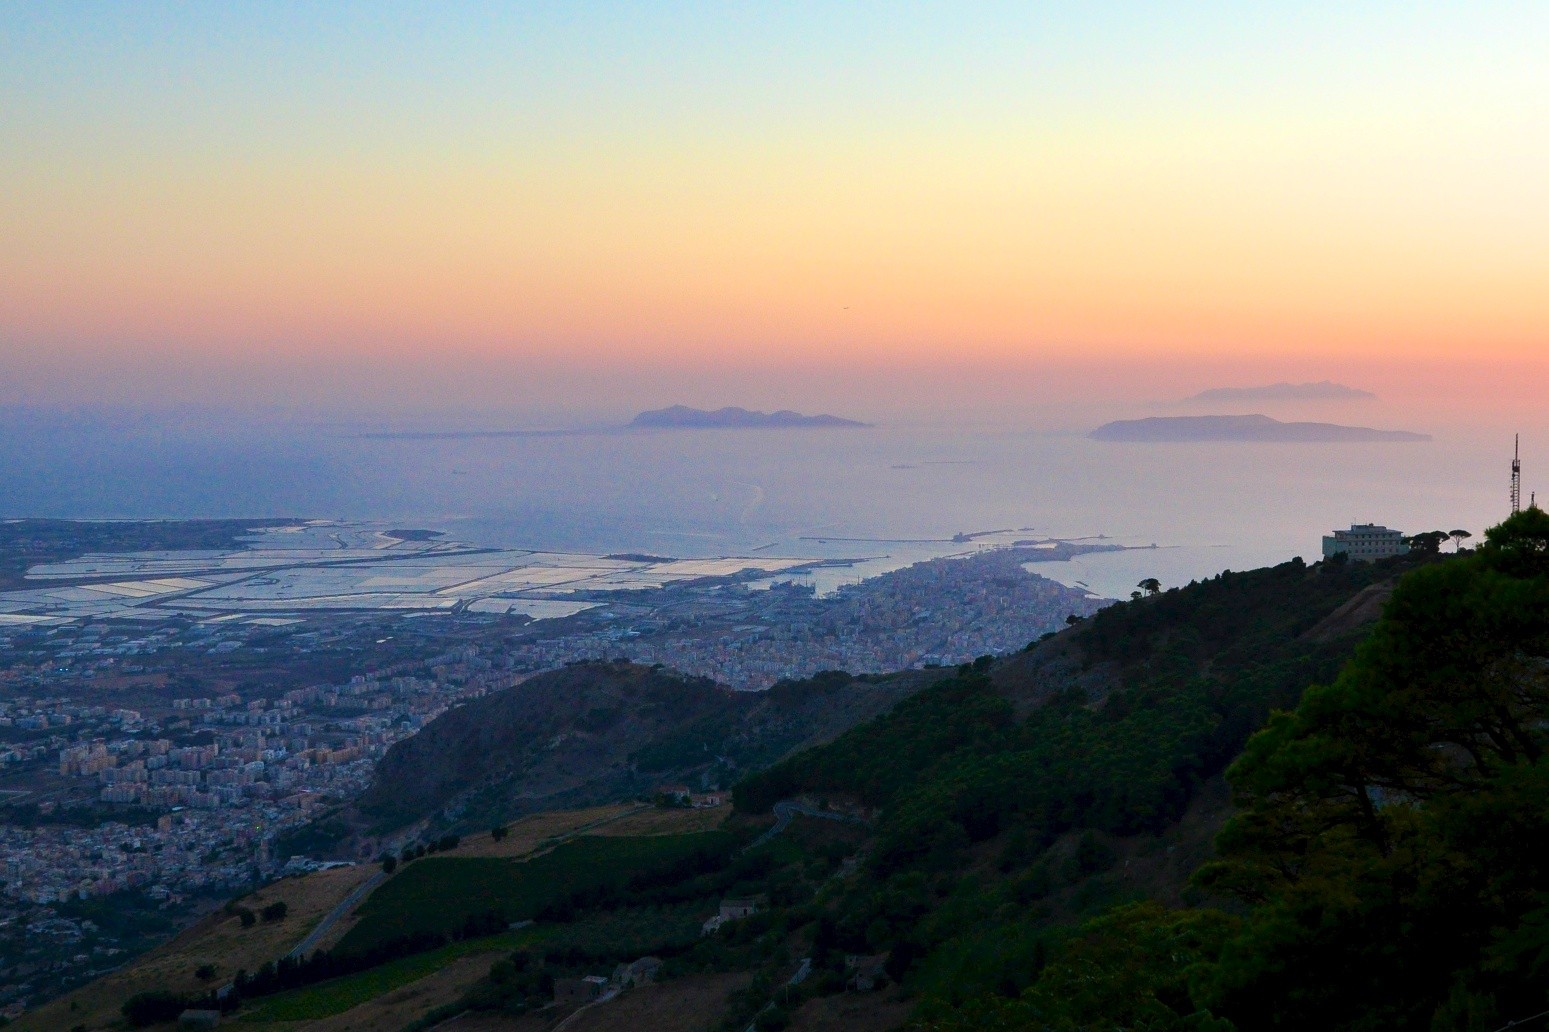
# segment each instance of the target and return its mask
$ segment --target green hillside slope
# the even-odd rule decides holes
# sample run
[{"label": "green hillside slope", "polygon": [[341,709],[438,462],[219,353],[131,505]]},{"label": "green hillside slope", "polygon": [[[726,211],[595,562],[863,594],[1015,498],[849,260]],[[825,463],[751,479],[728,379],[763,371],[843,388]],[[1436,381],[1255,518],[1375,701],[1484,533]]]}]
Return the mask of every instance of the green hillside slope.
[{"label": "green hillside slope", "polygon": [[[923,982],[922,1025],[934,1029],[1422,1029],[1484,1032],[1542,1018],[1549,1007],[1549,863],[1541,846],[1549,836],[1549,518],[1533,509],[1490,531],[1478,554],[1418,569],[1402,579],[1374,632],[1329,684],[1308,689],[1293,712],[1278,713],[1248,744],[1228,773],[1238,808],[1217,840],[1220,856],[1195,874],[1201,902],[1228,904],[1169,910],[1145,902],[1110,909],[1070,934],[1040,940],[1002,983],[952,995]],[[1008,924],[1025,928],[1034,923],[1023,915]]]},{"label": "green hillside slope", "polygon": [[[741,740],[750,765],[774,762],[736,784],[736,812],[716,833],[564,846],[522,864],[447,856],[414,861],[365,904],[352,938],[307,970],[280,967],[243,985],[255,1002],[313,977],[536,918],[521,947],[458,997],[424,1016],[423,1028],[466,1009],[548,1022],[546,986],[651,955],[662,959],[660,995],[736,975],[740,987],[693,1020],[703,1029],[834,1028],[1137,1030],[1427,1029],[1489,1032],[1549,1009],[1549,667],[1549,517],[1533,509],[1490,531],[1479,551],[1458,556],[1417,555],[1374,564],[1300,563],[1222,576],[1114,606],[1019,654],[923,674],[931,683],[879,687],[839,678],[786,688],[758,704],[780,709],[730,710],[712,687],[672,700],[672,676],[625,666],[573,673],[619,698],[683,708],[676,723],[661,713],[610,718],[629,727],[608,748],[629,751],[631,777],[657,768],[656,752],[697,763],[711,740]],[[430,796],[474,801],[491,784],[509,799],[536,767],[506,755],[481,768],[482,738],[456,735],[460,717],[443,723],[455,758],[401,752],[397,777],[413,778],[422,760],[453,774]],[[878,715],[789,753],[803,706],[829,707],[852,690]],[[757,912],[698,935],[726,896],[757,900]],[[542,720],[587,721],[590,708],[565,707],[555,680]],[[502,734],[519,742],[524,718],[514,709]]]},{"label": "green hillside slope", "polygon": [[458,816],[443,823],[458,830],[474,829],[524,813],[597,804],[648,795],[662,782],[729,784],[747,769],[762,767],[801,745],[823,741],[881,712],[929,682],[918,672],[882,677],[856,677],[836,672],[758,692],[737,692],[703,678],[688,677],[663,668],[592,661],[540,674],[518,685],[452,709],[388,751],[358,807],[378,829],[396,828],[447,809]]},{"label": "green hillside slope", "polygon": [[[767,897],[768,908],[691,947],[673,946],[668,974],[745,971],[754,979],[721,1017],[720,1028],[824,1027],[822,1000],[846,987],[855,957],[878,957],[893,988],[862,1010],[887,1024],[903,1002],[919,1024],[954,1028],[1003,1027],[1190,1027],[1194,1010],[1186,968],[1213,959],[1238,920],[1219,910],[1165,909],[1201,894],[1186,884],[1228,813],[1222,773],[1273,709],[1294,704],[1307,684],[1334,677],[1372,627],[1355,618],[1332,630],[1328,619],[1370,588],[1393,580],[1422,560],[1373,565],[1288,563],[1272,569],[1232,574],[1112,608],[1018,656],[982,660],[947,676],[827,744],[799,751],[736,786],[740,821],[751,823],[785,799],[867,817],[868,827],[796,815],[787,832],[736,860],[735,891]],[[1057,999],[1067,1018],[1088,1007],[1097,1024],[1051,1022],[1027,1009]],[[469,1000],[497,1010],[505,998],[492,983]],[[787,985],[804,955],[811,965],[801,982]]]}]

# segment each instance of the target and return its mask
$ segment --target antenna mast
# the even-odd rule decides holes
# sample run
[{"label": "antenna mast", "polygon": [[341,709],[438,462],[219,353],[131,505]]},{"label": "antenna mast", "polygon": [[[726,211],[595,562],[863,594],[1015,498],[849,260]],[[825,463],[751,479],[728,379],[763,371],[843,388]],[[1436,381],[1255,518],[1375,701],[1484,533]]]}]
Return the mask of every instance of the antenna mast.
[{"label": "antenna mast", "polygon": [[1521,470],[1520,455],[1520,433],[1515,437],[1514,456],[1512,464],[1510,495],[1511,513],[1515,515],[1520,512]]}]

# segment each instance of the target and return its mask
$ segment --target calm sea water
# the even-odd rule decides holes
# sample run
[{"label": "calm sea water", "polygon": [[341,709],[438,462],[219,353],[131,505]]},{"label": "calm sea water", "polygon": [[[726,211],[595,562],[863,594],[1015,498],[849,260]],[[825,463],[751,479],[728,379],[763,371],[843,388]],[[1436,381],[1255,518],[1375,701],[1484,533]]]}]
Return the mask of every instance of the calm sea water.
[{"label": "calm sea water", "polygon": [[686,557],[751,553],[868,559],[854,569],[825,571],[823,587],[962,548],[945,540],[955,533],[1011,529],[1030,537],[1106,535],[1120,543],[1161,547],[1041,566],[1039,572],[1110,595],[1125,596],[1140,577],[1157,576],[1167,585],[1318,553],[1320,535],[1358,520],[1409,530],[1462,527],[1477,532],[1503,515],[1509,447],[1497,434],[1440,434],[1433,443],[1340,445],[1150,445],[1099,443],[1074,435],[912,427],[793,431],[714,431],[461,439],[378,439],[330,428],[200,426],[3,428],[0,437],[5,460],[0,515],[87,518],[219,517],[275,514],[376,520],[433,527],[481,544],[599,552],[635,551]]}]

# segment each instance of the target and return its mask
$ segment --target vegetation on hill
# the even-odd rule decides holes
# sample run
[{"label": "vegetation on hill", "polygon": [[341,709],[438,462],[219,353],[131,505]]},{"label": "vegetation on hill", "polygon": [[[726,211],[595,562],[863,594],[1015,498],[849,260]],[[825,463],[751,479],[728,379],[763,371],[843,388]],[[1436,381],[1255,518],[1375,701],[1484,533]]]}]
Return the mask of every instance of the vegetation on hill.
[{"label": "vegetation on hill", "polygon": [[350,953],[374,949],[401,938],[423,933],[448,934],[487,914],[494,914],[496,926],[537,918],[565,920],[578,911],[606,903],[640,905],[671,902],[670,896],[682,894],[682,886],[705,872],[722,869],[729,863],[735,840],[723,831],[697,834],[638,837],[581,837],[530,860],[486,857],[435,856],[415,861],[388,881],[359,908],[360,920],[339,944],[337,952]]},{"label": "vegetation on hill", "polygon": [[[920,1022],[948,1028],[1049,1028],[1098,999],[1114,1002],[1114,1027],[1144,1027],[1188,996],[1188,965],[1213,959],[1236,920],[1216,910],[1174,911],[1135,899],[1179,894],[1186,870],[1168,885],[1129,877],[1129,860],[1143,868],[1180,840],[1179,822],[1275,706],[1293,703],[1309,679],[1333,677],[1361,634],[1314,640],[1303,635],[1365,588],[1401,573],[1404,565],[1295,564],[1229,575],[1105,611],[1070,634],[1036,646],[1029,660],[1070,651],[1074,669],[1063,675],[1013,659],[972,663],[827,744],[799,752],[738,784],[736,800],[746,822],[791,796],[864,808],[877,815],[871,829],[801,817],[783,836],[734,861],[731,890],[765,896],[769,907],[688,948],[671,947],[667,975],[742,969],[755,977],[722,1017],[721,1028],[776,1027],[800,1017],[811,998],[844,989],[850,956],[885,956],[884,981],[900,982],[918,999]],[[493,1009],[531,1005],[525,982],[505,993],[492,978],[463,1002]],[[1055,678],[1025,717],[1011,700],[1030,694],[1017,676]],[[811,974],[797,985],[787,985],[801,955],[811,960]],[[1225,816],[1218,805],[1193,834],[1206,837]]]},{"label": "vegetation on hill", "polygon": [[[751,979],[727,1004],[719,1029],[802,1027],[817,997],[843,991],[874,958],[892,1001],[909,998],[918,1031],[1132,1029],[1154,1032],[1253,1032],[1310,1028],[1492,1031],[1549,1008],[1549,707],[1549,516],[1532,509],[1489,531],[1477,551],[1357,564],[1337,560],[1229,574],[1113,606],[1017,656],[976,661],[898,698],[890,710],[743,778],[723,833],[570,843],[523,864],[448,856],[412,861],[385,884],[330,962],[354,971],[360,957],[410,938],[483,934],[509,919],[538,918],[530,938],[430,1022],[467,1008],[519,1014],[541,1005],[555,978],[599,973],[646,953],[665,959],[660,978],[736,971]],[[674,723],[634,747],[632,770],[647,771],[749,727],[745,713],[722,718],[691,691]],[[696,926],[726,895],[761,899],[758,911],[701,938]],[[784,689],[781,719],[852,684],[836,678]],[[498,901],[487,927],[468,907]],[[783,834],[754,840],[779,812]],[[776,803],[804,799],[807,815]]]},{"label": "vegetation on hill", "polygon": [[1252,904],[1239,928],[1198,982],[1197,1000],[1246,1029],[1333,1028],[1492,1029],[1549,1008],[1549,854],[1549,659],[1549,514],[1532,508],[1491,529],[1476,555],[1416,571],[1399,585],[1374,635],[1332,684],[1309,689],[1296,711],[1277,715],[1251,742],[1231,772],[1240,808],[1218,840],[1223,859],[1201,871],[1200,882]]},{"label": "vegetation on hill", "polygon": [[1124,1028],[1217,1030],[1378,1029],[1492,1030],[1541,1016],[1549,1005],[1549,865],[1541,847],[1549,830],[1549,516],[1532,509],[1491,530],[1477,554],[1416,569],[1401,581],[1374,632],[1332,682],[1307,689],[1294,711],[1277,713],[1249,742],[1228,773],[1238,808],[1216,841],[1221,856],[1198,871],[1195,884],[1236,907],[1169,910],[1143,904],[1114,909],[1055,942],[1026,969],[1033,978],[923,1009],[932,1029]]},{"label": "vegetation on hill", "polygon": [[1097,613],[1080,632],[1078,645],[1087,664],[1110,663],[1116,668],[1100,701],[1078,688],[1058,691],[1020,722],[983,665],[939,683],[827,746],[803,752],[741,782],[735,790],[738,808],[755,813],[796,794],[850,794],[883,812],[873,867],[882,875],[912,869],[949,870],[961,862],[964,849],[1006,833],[1015,835],[1017,850],[1030,860],[1066,831],[1090,829],[1116,835],[1158,832],[1180,816],[1201,783],[1221,772],[1274,707],[1292,704],[1305,684],[1331,676],[1351,651],[1350,640],[1310,642],[1300,635],[1365,585],[1395,572],[1387,567],[1326,564],[1310,569],[1298,560],[1271,569],[1231,574]]},{"label": "vegetation on hill", "polygon": [[379,765],[373,784],[358,805],[379,832],[440,813],[448,827],[470,831],[527,812],[650,796],[663,781],[727,786],[747,769],[764,766],[801,745],[821,741],[878,714],[926,682],[916,674],[872,678],[832,672],[758,693],[732,691],[707,679],[688,677],[658,667],[599,662],[578,664],[548,672],[445,713],[413,737],[395,744]]}]

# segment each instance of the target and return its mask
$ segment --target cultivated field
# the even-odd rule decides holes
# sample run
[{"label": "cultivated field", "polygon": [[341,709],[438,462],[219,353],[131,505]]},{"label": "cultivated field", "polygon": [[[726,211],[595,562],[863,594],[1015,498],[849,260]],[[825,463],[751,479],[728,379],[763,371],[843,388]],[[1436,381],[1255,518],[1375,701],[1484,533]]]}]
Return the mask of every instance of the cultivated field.
[{"label": "cultivated field", "polygon": [[[666,810],[620,805],[534,815],[511,823],[505,838],[497,843],[488,832],[465,837],[455,853],[414,861],[377,889],[355,913],[337,921],[317,946],[331,949],[376,913],[378,919],[355,939],[377,934],[387,915],[407,899],[422,921],[427,913],[445,917],[447,900],[469,900],[470,912],[490,908],[489,898],[530,909],[575,888],[614,884],[640,866],[672,860],[721,837],[712,833],[730,810]],[[22,1016],[12,1027],[22,1032],[55,1032],[83,1024],[89,1031],[118,1026],[123,1002],[136,992],[155,987],[196,994],[224,983],[239,969],[253,970],[284,955],[378,867],[365,864],[281,880],[238,901],[254,911],[282,899],[289,908],[286,920],[241,929],[239,917],[218,911],[124,968]],[[456,943],[442,949],[404,958],[371,971],[256,1001],[243,1013],[242,1028],[397,1029],[430,1008],[453,1001],[486,971],[492,959],[544,934],[534,929]],[[626,911],[592,929],[592,921],[570,930],[573,937],[592,934],[628,940],[638,925],[687,924],[699,918],[686,912]],[[217,972],[207,983],[195,978],[195,969],[209,962]],[[484,873],[465,883],[460,875],[476,870]]]},{"label": "cultivated field", "polygon": [[[460,857],[496,857],[519,858],[552,846],[577,834],[593,832],[641,810],[639,804],[620,804],[583,809],[536,814],[511,822],[504,840],[496,841],[490,832],[482,832],[464,837],[454,855]],[[315,947],[332,950],[360,921],[363,908],[358,908],[335,922]]]},{"label": "cultivated field", "polygon": [[[55,1032],[82,1024],[88,1029],[104,1028],[119,1021],[121,1004],[134,993],[151,987],[191,993],[205,991],[226,981],[239,969],[255,970],[265,962],[278,958],[300,941],[316,922],[377,869],[373,866],[361,865],[284,879],[242,899],[240,904],[256,911],[276,901],[285,901],[289,911],[285,920],[242,928],[238,917],[217,911],[129,966],[20,1017],[11,1028]],[[193,972],[203,964],[213,964],[217,973],[209,982],[201,982]]]},{"label": "cultivated field", "polygon": [[563,1022],[564,1032],[706,1032],[716,1025],[732,993],[746,986],[751,979],[745,972],[691,976],[659,984],[632,989],[607,1002],[570,1012],[556,1010],[515,1017],[493,1014],[468,1013],[440,1026],[436,1032],[545,1032]]},{"label": "cultivated field", "polygon": [[599,836],[644,836],[711,831],[721,826],[732,812],[731,806],[726,804],[718,807],[691,810],[675,809],[638,809],[630,814],[597,827],[588,833]]},{"label": "cultivated field", "polygon": [[[259,1029],[322,1028],[398,1028],[434,1006],[453,1001],[489,970],[489,964],[537,937],[533,933],[520,931],[452,944],[436,951],[408,956],[373,969],[258,1000],[242,1014],[242,1023]],[[391,1013],[402,1020],[387,1020]]]},{"label": "cultivated field", "polygon": [[562,838],[579,834],[605,834],[619,822],[633,820],[633,815],[643,812],[640,804],[620,804],[568,811],[534,814],[508,823],[506,838],[497,842],[487,831],[464,837],[454,855],[461,857],[520,857],[554,844]]},{"label": "cultivated field", "polygon": [[447,933],[459,928],[468,917],[493,910],[508,922],[533,919],[548,905],[560,903],[574,894],[622,888],[633,875],[685,861],[703,851],[727,847],[727,835],[712,831],[681,835],[658,835],[623,838],[587,835],[567,841],[527,861],[495,857],[473,857],[454,854],[431,856],[412,862],[377,889],[359,909],[360,920],[338,944],[343,951],[362,951],[417,932]]}]

